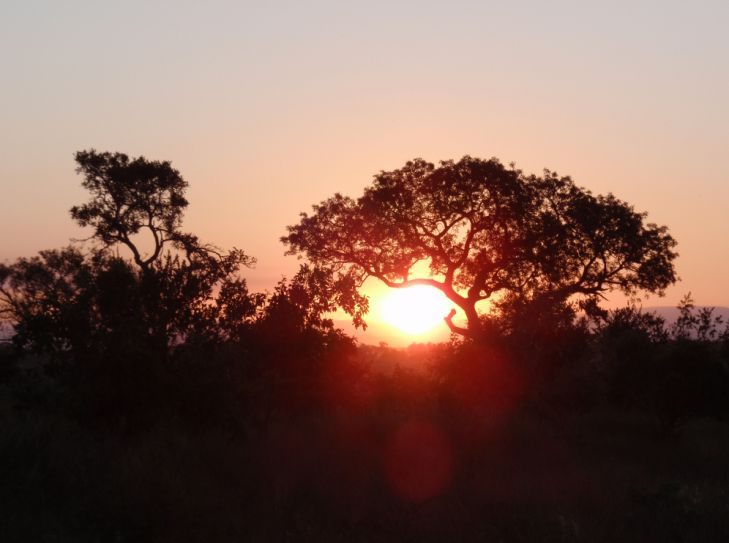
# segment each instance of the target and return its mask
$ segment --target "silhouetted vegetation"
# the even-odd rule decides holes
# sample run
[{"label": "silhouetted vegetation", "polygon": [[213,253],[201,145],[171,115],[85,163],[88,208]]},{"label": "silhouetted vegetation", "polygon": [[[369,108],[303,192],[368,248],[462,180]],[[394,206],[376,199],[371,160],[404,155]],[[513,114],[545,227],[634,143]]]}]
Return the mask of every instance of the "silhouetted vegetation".
[{"label": "silhouetted vegetation", "polygon": [[[182,230],[186,182],[169,163],[85,150],[75,157],[91,200],[71,209],[72,218],[93,231],[88,241],[0,265],[0,320],[11,331],[0,352],[0,541],[726,541],[728,536],[729,444],[729,329],[711,308],[695,308],[689,295],[682,300],[675,323],[633,305],[608,311],[598,307],[599,294],[614,288],[628,293],[660,291],[674,280],[674,242],[665,228],[643,223],[645,217],[614,197],[596,197],[551,173],[535,178],[496,162],[468,158],[436,167],[418,160],[395,172],[382,172],[359,201],[335,196],[291,229],[286,241],[311,259],[267,293],[250,292],[241,273],[255,261],[243,251],[219,249]],[[497,296],[496,312],[479,316],[447,344],[413,345],[406,349],[361,345],[337,328],[330,316],[339,306],[362,327],[369,303],[356,289],[365,274],[407,285],[409,268],[421,259],[432,259],[431,271],[446,276],[439,288],[453,290],[451,297],[464,310],[487,296]]]},{"label": "silhouetted vegetation", "polygon": [[[451,317],[446,320],[452,332],[476,339],[482,332],[476,305],[486,300],[496,301],[496,310],[511,311],[522,307],[523,318],[534,318],[576,299],[589,308],[606,292],[617,290],[630,295],[640,291],[659,292],[674,281],[675,242],[664,227],[644,223],[645,216],[613,196],[596,196],[576,186],[571,179],[546,170],[541,178],[501,164],[497,159],[483,160],[465,156],[459,161],[442,161],[439,167],[419,159],[409,162],[401,169],[377,174],[372,185],[356,200],[338,194],[314,207],[312,216],[303,213],[299,224],[288,227],[289,234],[282,239],[292,254],[304,253],[313,263],[330,268],[332,272],[357,282],[373,276],[394,289],[423,284],[439,289],[467,315],[468,328],[455,325]],[[433,278],[410,278],[418,262],[427,264]]]}]

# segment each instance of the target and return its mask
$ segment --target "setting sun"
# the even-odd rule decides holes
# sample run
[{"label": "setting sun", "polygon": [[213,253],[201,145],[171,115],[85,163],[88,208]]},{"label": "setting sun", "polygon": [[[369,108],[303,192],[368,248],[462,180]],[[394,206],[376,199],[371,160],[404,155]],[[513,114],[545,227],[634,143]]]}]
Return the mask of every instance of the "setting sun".
[{"label": "setting sun", "polygon": [[381,317],[383,321],[406,333],[415,335],[428,332],[440,323],[443,323],[443,318],[450,312],[451,305],[443,293],[434,288],[426,286],[414,286],[407,288],[394,290],[388,294],[381,304]]}]

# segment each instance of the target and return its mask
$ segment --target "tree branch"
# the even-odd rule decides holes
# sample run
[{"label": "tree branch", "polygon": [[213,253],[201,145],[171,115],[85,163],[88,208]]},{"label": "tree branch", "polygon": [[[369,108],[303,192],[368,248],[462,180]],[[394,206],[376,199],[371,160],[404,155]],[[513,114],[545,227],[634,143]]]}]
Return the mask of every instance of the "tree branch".
[{"label": "tree branch", "polygon": [[472,335],[469,329],[458,326],[453,322],[453,318],[456,314],[456,310],[452,308],[448,315],[443,318],[446,324],[451,331],[453,333],[469,337],[473,336]]},{"label": "tree branch", "polygon": [[382,281],[387,286],[391,288],[406,288],[421,285],[434,287],[440,290],[444,290],[445,284],[430,278],[420,278],[410,279],[400,282],[394,282],[388,279],[384,275],[378,274],[371,274],[375,277]]}]

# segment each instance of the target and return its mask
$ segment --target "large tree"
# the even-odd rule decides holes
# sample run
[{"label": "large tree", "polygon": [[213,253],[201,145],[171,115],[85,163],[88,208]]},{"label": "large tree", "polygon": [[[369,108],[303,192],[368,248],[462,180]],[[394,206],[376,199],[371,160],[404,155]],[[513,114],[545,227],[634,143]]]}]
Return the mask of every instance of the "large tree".
[{"label": "large tree", "polygon": [[[596,196],[574,184],[571,179],[546,170],[542,176],[528,175],[495,159],[484,160],[466,156],[458,161],[442,161],[438,166],[420,159],[407,162],[402,169],[380,172],[357,200],[338,194],[313,207],[313,214],[302,213],[300,223],[288,227],[288,235],[282,238],[290,254],[304,254],[313,264],[327,267],[360,283],[371,276],[396,289],[425,284],[439,289],[466,314],[467,328],[453,323],[454,311],[445,320],[453,332],[471,337],[479,336],[482,327],[477,305],[484,300],[513,300],[559,304],[577,298],[593,302],[609,291],[616,289],[631,295],[641,291],[659,293],[676,279],[673,263],[675,242],[665,227],[645,222],[646,215],[610,194]],[[419,262],[426,262],[430,271],[424,276],[413,276]]]}]

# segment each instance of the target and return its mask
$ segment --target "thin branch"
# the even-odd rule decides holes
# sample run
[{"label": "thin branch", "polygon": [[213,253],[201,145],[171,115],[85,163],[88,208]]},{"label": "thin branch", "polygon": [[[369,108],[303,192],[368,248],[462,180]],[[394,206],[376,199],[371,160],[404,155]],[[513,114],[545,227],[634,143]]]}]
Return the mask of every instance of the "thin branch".
[{"label": "thin branch", "polygon": [[388,279],[383,274],[371,274],[382,281],[387,286],[391,288],[406,288],[419,285],[430,286],[438,289],[443,290],[446,285],[443,283],[431,278],[421,278],[409,279],[402,282],[394,282]]},{"label": "thin branch", "polygon": [[452,308],[450,312],[444,319],[446,324],[453,333],[469,337],[473,336],[472,335],[469,329],[458,326],[453,322],[453,318],[456,314],[456,310]]}]

